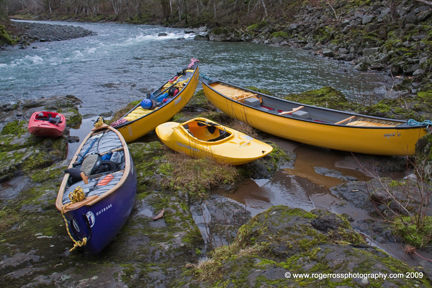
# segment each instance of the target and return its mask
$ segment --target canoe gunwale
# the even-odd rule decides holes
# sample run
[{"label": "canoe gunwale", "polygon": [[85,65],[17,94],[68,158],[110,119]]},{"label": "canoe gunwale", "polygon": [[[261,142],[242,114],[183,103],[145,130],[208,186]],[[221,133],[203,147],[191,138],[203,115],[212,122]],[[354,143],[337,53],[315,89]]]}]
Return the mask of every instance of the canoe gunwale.
[{"label": "canoe gunwale", "polygon": [[[181,91],[165,105],[162,106],[157,109],[152,110],[151,112],[131,121],[128,121],[119,125],[115,127],[114,128],[118,129],[126,127],[129,125],[133,124],[135,122],[142,120],[142,119],[155,113],[156,112],[162,112],[162,110],[167,110],[163,108],[169,107],[168,106],[168,104],[175,101],[180,98],[190,83],[193,79],[199,69],[199,67],[197,63],[196,65],[193,74],[185,84]],[[140,103],[139,103],[126,113],[120,118],[118,119],[123,119],[124,117],[125,116],[129,114],[133,111],[139,106],[140,106]],[[169,81],[166,81],[162,86],[155,90],[156,91],[157,91],[163,88]]]},{"label": "canoe gunwale", "polygon": [[56,207],[59,211],[64,212],[76,210],[84,206],[91,206],[102,200],[112,194],[116,192],[125,182],[129,176],[131,172],[131,156],[126,142],[120,132],[116,129],[106,124],[101,127],[97,129],[93,129],[85,138],[77,149],[76,152],[68,165],[68,169],[73,167],[73,163],[75,163],[78,156],[80,152],[84,145],[90,137],[96,134],[99,130],[107,129],[113,131],[119,138],[122,144],[123,149],[125,156],[125,167],[122,176],[117,184],[112,188],[100,196],[94,197],[90,200],[87,199],[91,197],[89,197],[80,202],[74,203],[76,205],[63,205],[62,201],[70,174],[66,173],[64,176],[60,186],[56,201]]},{"label": "canoe gunwale", "polygon": [[401,124],[406,123],[406,120],[402,120],[361,114],[351,112],[316,106],[288,100],[269,95],[256,91],[234,85],[221,81],[215,81],[209,82],[201,79],[201,83],[211,90],[225,99],[233,103],[264,113],[277,117],[281,117],[287,119],[315,124],[339,127],[341,128],[356,129],[371,129],[390,130],[399,129],[403,130],[408,129],[417,129],[422,128],[426,129],[428,125],[408,126],[389,126],[385,127],[381,126],[350,126],[332,123],[318,122],[311,120],[298,118],[294,117],[290,117],[290,115],[281,115],[262,110],[252,106],[246,105],[243,103],[226,96],[212,87],[211,84],[215,83],[219,83],[231,87],[256,94],[260,96],[273,99],[280,102],[284,102],[297,105],[301,105],[307,107],[320,110],[345,114],[348,116],[353,116],[367,118],[374,120],[379,120],[386,121],[397,122]]}]

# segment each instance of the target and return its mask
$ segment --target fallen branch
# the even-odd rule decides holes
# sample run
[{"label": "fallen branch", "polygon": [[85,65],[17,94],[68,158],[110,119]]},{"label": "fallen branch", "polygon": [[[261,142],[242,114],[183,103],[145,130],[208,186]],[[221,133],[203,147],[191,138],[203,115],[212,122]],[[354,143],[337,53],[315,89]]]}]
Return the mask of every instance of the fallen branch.
[{"label": "fallen branch", "polygon": [[423,256],[417,252],[415,247],[408,245],[406,245],[404,249],[406,254],[411,255],[415,255],[424,260],[429,261],[427,262],[432,262],[432,259],[428,258]]},{"label": "fallen branch", "polygon": [[432,6],[432,1],[420,0],[415,0],[418,2],[424,3],[424,4]]},{"label": "fallen branch", "polygon": [[336,20],[339,20],[339,18],[336,12],[336,11],[332,5],[329,0],[326,1],[326,2],[332,10],[334,14]]}]

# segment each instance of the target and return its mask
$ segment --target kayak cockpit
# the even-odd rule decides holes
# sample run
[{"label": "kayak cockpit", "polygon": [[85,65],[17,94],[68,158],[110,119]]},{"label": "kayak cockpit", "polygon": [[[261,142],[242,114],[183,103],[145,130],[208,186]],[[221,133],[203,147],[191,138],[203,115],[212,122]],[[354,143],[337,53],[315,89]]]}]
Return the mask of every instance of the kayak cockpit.
[{"label": "kayak cockpit", "polygon": [[233,135],[228,131],[219,125],[215,123],[207,121],[201,120],[194,120],[188,122],[182,126],[187,132],[187,133],[201,141],[210,142],[214,142],[222,140],[227,138]]}]

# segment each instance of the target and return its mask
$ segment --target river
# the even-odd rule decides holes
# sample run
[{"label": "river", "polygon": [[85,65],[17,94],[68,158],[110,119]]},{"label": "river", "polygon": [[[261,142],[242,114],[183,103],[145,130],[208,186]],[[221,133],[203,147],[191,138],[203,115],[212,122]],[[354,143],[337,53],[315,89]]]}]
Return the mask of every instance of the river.
[{"label": "river", "polygon": [[388,79],[381,74],[358,72],[351,65],[315,56],[303,50],[248,43],[239,43],[196,41],[194,33],[187,33],[183,30],[158,26],[109,23],[42,22],[43,23],[80,26],[96,33],[92,36],[63,41],[47,42],[34,42],[28,49],[10,48],[0,52],[0,104],[25,99],[47,97],[58,95],[75,95],[83,101],[81,114],[93,114],[115,111],[121,106],[133,100],[140,99],[145,93],[154,89],[188,64],[191,57],[199,58],[201,72],[210,77],[230,82],[242,86],[254,86],[266,89],[278,95],[318,88],[325,86],[331,86],[345,93],[349,98],[360,100],[365,97],[382,97],[385,93]]}]

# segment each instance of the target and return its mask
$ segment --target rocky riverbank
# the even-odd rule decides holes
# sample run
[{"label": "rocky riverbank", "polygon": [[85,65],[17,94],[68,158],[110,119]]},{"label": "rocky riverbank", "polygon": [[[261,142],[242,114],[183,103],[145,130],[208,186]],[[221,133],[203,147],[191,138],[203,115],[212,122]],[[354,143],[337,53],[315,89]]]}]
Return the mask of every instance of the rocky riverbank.
[{"label": "rocky riverbank", "polygon": [[[213,193],[217,187],[229,194],[244,178],[271,178],[273,174],[294,157],[274,145],[275,149],[269,156],[242,167],[223,166],[206,159],[193,159],[173,152],[161,144],[153,132],[128,146],[134,159],[138,180],[137,200],[131,216],[121,232],[107,248],[97,257],[78,251],[68,252],[72,242],[68,238],[59,212],[55,209],[54,202],[63,171],[68,164],[66,159],[67,137],[51,140],[30,136],[26,131],[26,121],[33,110],[45,109],[60,110],[68,116],[68,128],[82,122],[78,112],[79,100],[71,96],[67,96],[2,106],[1,144],[0,159],[5,177],[0,179],[0,236],[0,279],[11,287],[103,287],[205,287],[223,285],[242,287],[281,287],[302,285],[309,287],[339,285],[354,287],[366,285],[386,285],[430,287],[425,270],[416,270],[422,278],[408,279],[365,279],[362,275],[347,279],[295,279],[285,276],[289,273],[409,273],[415,270],[369,244],[364,236],[355,232],[348,221],[369,235],[391,235],[389,227],[362,223],[324,211],[316,210],[310,212],[286,207],[275,207],[252,218],[243,205]],[[202,91],[195,94],[191,102],[175,117],[175,121],[182,121],[200,115],[237,128],[262,139],[267,136],[228,118],[206,102]],[[360,207],[371,205],[364,183],[355,182],[334,189],[333,193]],[[156,221],[152,218],[164,208],[164,217]]]},{"label": "rocky riverbank", "polygon": [[209,39],[213,41],[249,41],[273,45],[301,47],[319,55],[353,63],[361,71],[383,71],[390,74],[393,78],[393,88],[397,93],[390,92],[387,98],[415,98],[420,92],[429,93],[427,97],[431,99],[432,59],[432,7],[417,1],[381,1],[321,1],[315,5],[308,3],[304,5],[298,3],[293,5],[292,17],[281,19],[265,20],[245,27],[231,26],[220,26],[212,29],[209,34]]},{"label": "rocky riverbank", "polygon": [[12,21],[8,26],[8,30],[13,32],[13,36],[11,38],[9,35],[10,41],[3,43],[6,44],[17,44],[21,46],[19,47],[25,48],[33,42],[38,42],[59,41],[66,40],[94,35],[94,32],[88,30],[81,27],[70,25],[61,25],[47,24],[26,22],[22,22]]}]

